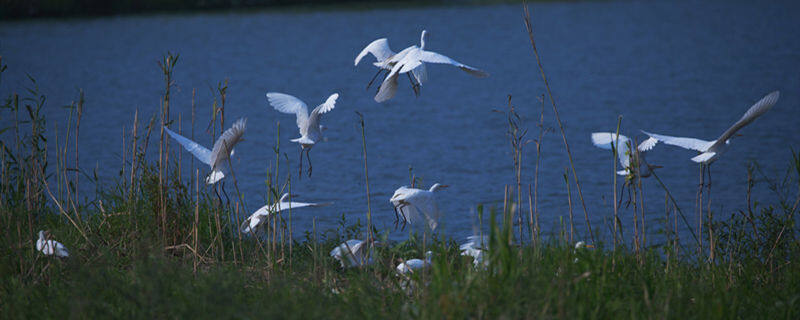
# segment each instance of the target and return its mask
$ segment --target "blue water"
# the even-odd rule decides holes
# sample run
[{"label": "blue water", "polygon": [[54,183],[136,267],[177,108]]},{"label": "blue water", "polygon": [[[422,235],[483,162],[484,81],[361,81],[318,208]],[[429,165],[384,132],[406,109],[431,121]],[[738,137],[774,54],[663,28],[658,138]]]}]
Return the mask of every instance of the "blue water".
[{"label": "blue water", "polygon": [[[493,109],[504,110],[510,94],[531,140],[538,136],[539,96],[546,93],[524,28],[520,5],[311,12],[271,11],[138,16],[85,19],[0,22],[0,55],[9,67],[0,84],[4,95],[27,84],[26,74],[32,75],[48,98],[47,111],[51,125],[66,118],[63,106],[76,98],[79,87],[86,92],[86,109],[81,128],[81,168],[90,171],[95,168],[106,183],[113,182],[120,169],[123,130],[129,130],[136,109],[143,118],[158,113],[163,84],[157,62],[166,51],[179,53],[171,108],[173,120],[182,115],[184,132],[190,127],[192,91],[196,89],[196,132],[203,145],[211,146],[211,137],[204,132],[211,114],[212,87],[228,78],[226,119],[248,117],[247,139],[238,146],[234,167],[249,212],[264,203],[266,172],[273,164],[277,125],[280,121],[281,147],[291,164],[293,190],[306,201],[335,201],[331,207],[295,212],[295,229],[308,229],[314,216],[320,229],[333,228],[342,213],[352,222],[365,217],[366,205],[360,131],[355,110],[365,115],[373,216],[379,229],[390,229],[395,216],[387,200],[396,188],[407,183],[410,165],[426,187],[437,181],[451,186],[439,194],[442,232],[459,237],[471,233],[477,204],[501,204],[505,185],[515,183],[505,117]],[[773,90],[781,90],[781,98],[774,109],[741,131],[730,151],[714,164],[713,206],[721,218],[745,207],[746,164],[757,160],[765,174],[776,178],[784,174],[790,159],[790,149],[800,150],[800,40],[800,5],[793,2],[666,2],[662,3],[607,1],[531,4],[537,45],[564,125],[595,232],[607,234],[612,207],[612,155],[590,145],[590,132],[615,130],[618,115],[622,115],[622,133],[640,137],[639,128],[659,133],[714,139],[743,114],[751,104]],[[429,30],[427,47],[489,72],[491,77],[479,80],[449,66],[428,66],[430,79],[416,99],[404,81],[395,99],[377,105],[364,87],[375,71],[367,63],[353,68],[353,57],[370,41],[386,36],[395,51],[417,43],[421,29]],[[328,141],[313,147],[314,177],[297,180],[297,147],[287,140],[298,136],[293,117],[269,108],[264,95],[267,91],[289,92],[315,107],[334,91],[341,95],[335,109],[323,117]],[[544,234],[556,232],[559,220],[568,218],[567,193],[563,177],[568,162],[550,104],[545,106],[545,126],[553,129],[543,138],[539,204]],[[689,160],[693,152],[661,145],[647,157],[650,163],[664,166],[659,173],[692,221],[699,167]],[[651,233],[661,228],[665,194],[654,180],[643,181]],[[525,146],[523,184],[532,183],[535,148],[533,143]],[[573,205],[579,237],[585,237],[582,209],[573,185]],[[631,227],[631,208],[622,212],[623,223]],[[764,201],[775,200],[769,191],[759,193]],[[397,230],[392,237],[405,236]]]}]

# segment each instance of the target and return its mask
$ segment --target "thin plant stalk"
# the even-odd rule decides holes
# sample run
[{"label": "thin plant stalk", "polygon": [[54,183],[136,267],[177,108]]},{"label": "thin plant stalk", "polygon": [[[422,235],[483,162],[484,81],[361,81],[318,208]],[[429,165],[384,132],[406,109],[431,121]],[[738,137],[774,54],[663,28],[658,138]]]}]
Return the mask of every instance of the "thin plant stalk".
[{"label": "thin plant stalk", "polygon": [[532,26],[530,21],[530,17],[527,5],[525,3],[524,8],[525,15],[524,20],[528,33],[530,42],[532,46],[536,59],[539,71],[544,83],[560,130],[565,147],[568,156],[569,162],[577,188],[584,214],[588,232],[593,243],[596,242],[594,234],[592,230],[591,224],[588,213],[582,193],[582,189],[574,165],[569,145],[561,119],[545,73],[542,66],[540,57],[534,40]]},{"label": "thin plant stalk", "polygon": [[[374,239],[374,237],[372,230],[372,220],[370,194],[370,190],[368,170],[367,153],[367,147],[365,135],[365,124],[363,115],[360,112],[356,111],[356,113],[359,117],[359,121],[361,129],[362,145],[364,167],[366,188],[367,208],[367,221],[368,237],[368,241],[371,246]],[[367,252],[370,253],[369,249]]]}]

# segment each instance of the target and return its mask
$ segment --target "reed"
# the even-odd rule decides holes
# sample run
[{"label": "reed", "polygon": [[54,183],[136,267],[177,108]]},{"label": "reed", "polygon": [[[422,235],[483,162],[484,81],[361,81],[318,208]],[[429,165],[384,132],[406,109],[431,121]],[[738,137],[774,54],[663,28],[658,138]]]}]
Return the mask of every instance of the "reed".
[{"label": "reed", "polygon": [[533,31],[527,4],[524,4],[524,20],[529,38],[537,63],[538,69],[543,81],[557,121],[568,158],[570,166],[584,213],[587,228],[590,238],[594,244],[596,241],[591,225],[588,213],[583,196],[582,191],[576,170],[575,169],[568,141],[567,140],[565,131],[556,106],[555,100],[552,94],[546,75],[542,66],[540,56],[537,49],[533,34]]}]

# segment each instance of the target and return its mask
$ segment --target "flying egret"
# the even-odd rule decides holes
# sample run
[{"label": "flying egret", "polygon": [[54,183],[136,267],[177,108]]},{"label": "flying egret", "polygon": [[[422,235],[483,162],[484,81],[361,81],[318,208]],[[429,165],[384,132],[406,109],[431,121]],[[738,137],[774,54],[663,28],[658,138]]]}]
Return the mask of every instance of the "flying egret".
[{"label": "flying egret", "polygon": [[367,241],[358,240],[354,239],[350,239],[333,249],[330,253],[331,257],[339,261],[342,267],[357,267],[369,265],[373,263],[374,251]]},{"label": "flying egret", "polygon": [[398,274],[406,276],[409,275],[417,270],[420,270],[428,268],[431,266],[432,252],[428,250],[425,255],[425,260],[415,258],[415,259],[406,260],[397,265],[396,270]]},{"label": "flying egret", "polygon": [[467,238],[468,241],[460,245],[459,249],[462,256],[471,256],[473,259],[473,263],[476,268],[481,265],[488,266],[488,260],[484,260],[484,256],[488,249],[489,237],[485,235],[484,236],[474,235]]},{"label": "flying egret", "polygon": [[425,40],[427,31],[423,30],[420,37],[420,47],[412,46],[402,55],[398,54],[389,58],[383,62],[387,65],[393,64],[389,73],[384,79],[375,98],[375,102],[382,102],[391,99],[395,94],[397,90],[397,78],[399,74],[406,73],[412,71],[419,85],[427,80],[427,73],[424,64],[428,63],[449,64],[455,66],[472,75],[478,77],[488,77],[487,73],[476,68],[461,63],[441,54],[431,51],[425,50]]},{"label": "flying egret", "polygon": [[50,236],[49,232],[46,232],[40,229],[39,233],[39,237],[36,243],[36,249],[41,252],[45,255],[49,256],[54,255],[61,258],[65,258],[69,256],[67,248],[61,243],[55,240],[50,239],[48,240]]},{"label": "flying egret", "polygon": [[234,154],[234,146],[242,140],[246,127],[246,119],[242,118],[233,123],[233,125],[219,136],[214,145],[212,151],[195,142],[176,133],[165,127],[166,132],[181,145],[198,159],[211,167],[211,171],[205,180],[207,184],[213,184],[224,178],[228,159]]},{"label": "flying egret", "polygon": [[302,158],[303,151],[305,151],[309,162],[308,175],[310,178],[312,171],[312,167],[309,153],[314,144],[318,142],[322,139],[322,132],[324,128],[320,123],[321,115],[334,109],[336,101],[339,96],[338,92],[331,94],[324,103],[318,106],[309,114],[307,105],[302,101],[297,98],[287,94],[272,92],[266,94],[269,103],[276,110],[282,112],[296,115],[296,121],[301,137],[289,140],[301,144],[300,157],[300,174],[302,174]]},{"label": "flying egret", "polygon": [[631,167],[631,162],[638,166],[636,170],[640,177],[650,177],[652,169],[659,168],[659,166],[651,166],[644,161],[644,153],[652,149],[659,141],[651,137],[640,143],[636,148],[638,152],[631,152],[631,140],[626,136],[608,132],[596,132],[591,134],[592,143],[597,147],[609,150],[613,150],[612,146],[616,146],[616,150],[622,169],[616,172],[619,175],[628,176],[632,174]]},{"label": "flying egret", "polygon": [[[708,166],[709,184],[711,179],[710,166],[715,160],[729,148],[730,139],[735,135],[737,131],[754,121],[758,117],[762,115],[775,105],[780,96],[779,91],[773,91],[754,104],[740,119],[724,132],[720,137],[715,140],[709,141],[693,138],[669,136],[651,133],[643,131],[648,136],[666,144],[680,147],[700,152],[700,154],[690,159],[697,163],[701,163],[703,170]],[[704,176],[702,170],[700,174]]]},{"label": "flying egret", "polygon": [[413,224],[424,217],[430,230],[433,231],[437,227],[440,214],[435,198],[434,192],[449,186],[436,183],[429,188],[429,190],[425,190],[403,186],[397,189],[393,195],[389,200],[392,204],[396,215],[395,228],[397,228],[401,216],[403,220],[403,230],[407,222]]},{"label": "flying egret", "polygon": [[[389,46],[387,38],[380,38],[367,45],[357,56],[354,61],[354,66],[357,66],[362,59],[368,54],[372,54],[377,60],[372,64],[379,69],[378,71],[369,82],[366,88],[368,89],[381,72],[385,71],[387,75],[397,62],[416,46],[410,46],[396,54]],[[422,76],[426,75],[423,63],[411,72],[416,79],[416,83],[409,74],[409,80],[416,95],[418,95],[421,81],[423,81]]]},{"label": "flying egret", "polygon": [[256,231],[270,215],[284,210],[295,209],[306,207],[320,207],[329,205],[332,203],[310,203],[291,201],[289,199],[289,193],[284,193],[278,202],[271,205],[265,205],[257,210],[246,219],[243,222],[240,227],[241,232],[245,234],[249,234]]}]

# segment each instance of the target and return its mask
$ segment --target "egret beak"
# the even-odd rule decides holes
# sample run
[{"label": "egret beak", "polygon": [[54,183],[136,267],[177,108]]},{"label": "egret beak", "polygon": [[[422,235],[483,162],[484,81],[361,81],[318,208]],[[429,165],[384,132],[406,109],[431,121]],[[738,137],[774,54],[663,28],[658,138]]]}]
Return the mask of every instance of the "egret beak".
[{"label": "egret beak", "polygon": [[587,244],[586,243],[585,248],[590,248],[594,249],[596,247],[592,244]]},{"label": "egret beak", "polygon": [[439,185],[439,188],[445,188],[449,187],[449,185]]},{"label": "egret beak", "polygon": [[649,165],[650,169],[658,169],[663,168],[663,166],[657,165]]}]

